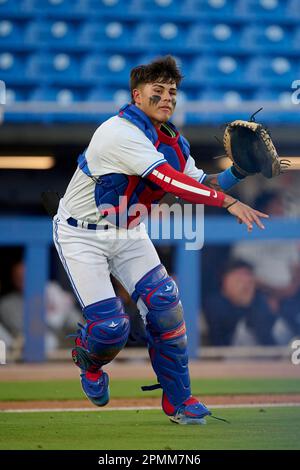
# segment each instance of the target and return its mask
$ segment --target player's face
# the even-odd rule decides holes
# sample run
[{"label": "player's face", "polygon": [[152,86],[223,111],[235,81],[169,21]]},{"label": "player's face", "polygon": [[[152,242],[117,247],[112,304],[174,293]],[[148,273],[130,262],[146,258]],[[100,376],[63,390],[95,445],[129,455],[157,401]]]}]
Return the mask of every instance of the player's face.
[{"label": "player's face", "polygon": [[135,103],[141,110],[147,114],[154,124],[159,126],[161,124],[168,121],[174,112],[176,104],[176,97],[177,91],[175,83],[169,83],[155,82],[153,83],[145,84],[138,89],[134,90]]}]

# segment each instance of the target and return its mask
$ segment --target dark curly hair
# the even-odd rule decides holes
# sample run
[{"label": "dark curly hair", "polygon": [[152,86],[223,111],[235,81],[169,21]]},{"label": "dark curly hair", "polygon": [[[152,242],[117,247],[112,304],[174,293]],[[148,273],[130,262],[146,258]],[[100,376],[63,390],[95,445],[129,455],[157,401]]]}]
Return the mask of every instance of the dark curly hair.
[{"label": "dark curly hair", "polygon": [[166,55],[168,56],[158,58],[150,63],[145,65],[139,65],[135,67],[131,70],[130,77],[130,86],[132,101],[134,104],[133,95],[133,90],[137,88],[139,85],[144,84],[156,82],[167,83],[176,83],[176,86],[179,86],[183,78],[183,76],[177,65],[176,60],[170,55]]}]

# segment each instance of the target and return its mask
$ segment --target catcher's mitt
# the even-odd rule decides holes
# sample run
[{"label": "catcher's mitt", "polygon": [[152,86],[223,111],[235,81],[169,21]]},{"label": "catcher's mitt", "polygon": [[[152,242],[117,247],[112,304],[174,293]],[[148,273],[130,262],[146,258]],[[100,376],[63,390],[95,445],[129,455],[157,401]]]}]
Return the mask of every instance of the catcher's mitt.
[{"label": "catcher's mitt", "polygon": [[280,160],[267,128],[260,124],[255,122],[253,114],[249,121],[240,120],[236,120],[227,125],[224,133],[223,142],[225,148],[226,156],[231,159],[238,172],[245,176],[257,173],[261,173],[267,178],[271,178],[280,174],[290,165],[290,161],[283,159]]}]

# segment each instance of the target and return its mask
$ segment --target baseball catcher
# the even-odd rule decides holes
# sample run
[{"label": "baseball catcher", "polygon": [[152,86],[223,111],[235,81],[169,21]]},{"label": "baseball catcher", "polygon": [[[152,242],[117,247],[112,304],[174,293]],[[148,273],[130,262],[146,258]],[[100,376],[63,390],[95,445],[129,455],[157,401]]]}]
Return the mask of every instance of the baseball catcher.
[{"label": "baseball catcher", "polygon": [[[245,159],[239,160],[240,142],[233,122],[225,141],[234,163],[229,169],[216,175],[207,175],[195,165],[187,139],[182,136],[170,120],[176,106],[176,96],[182,77],[175,61],[170,55],[147,64],[135,67],[131,72],[130,81],[132,101],[121,108],[118,114],[110,118],[97,128],[86,150],[79,156],[76,170],[53,218],[53,229],[55,246],[83,311],[84,325],[80,325],[72,353],[74,362],[81,369],[81,384],[86,395],[96,406],[105,406],[109,400],[109,376],[103,369],[124,347],[128,338],[130,326],[121,298],[117,298],[110,279],[110,272],[117,278],[135,301],[146,326],[149,355],[152,366],[162,390],[162,408],[172,421],[181,424],[202,424],[211,413],[207,407],[192,396],[188,363],[187,340],[183,308],[176,283],[162,264],[142,222],[143,216],[147,215],[166,193],[171,193],[189,202],[214,206],[227,210],[251,231],[254,224],[263,229],[262,219],[269,217],[232,197],[225,192],[248,175],[260,171],[270,173],[263,156],[258,162],[255,139],[249,143],[249,153]],[[266,149],[270,152],[271,144],[266,142]],[[138,213],[133,210],[137,203],[139,207]],[[253,155],[253,167],[249,162]],[[274,163],[274,173],[278,169]]]}]

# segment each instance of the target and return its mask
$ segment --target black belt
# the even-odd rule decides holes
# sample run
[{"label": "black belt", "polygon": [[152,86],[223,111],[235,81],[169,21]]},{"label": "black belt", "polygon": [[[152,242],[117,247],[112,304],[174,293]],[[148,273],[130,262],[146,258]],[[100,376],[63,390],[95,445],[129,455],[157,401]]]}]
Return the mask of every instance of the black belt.
[{"label": "black belt", "polygon": [[72,217],[70,217],[67,219],[67,223],[72,226],[76,227],[85,228],[91,230],[107,230],[112,227],[106,224],[104,225],[90,223],[83,221],[78,220]]}]

